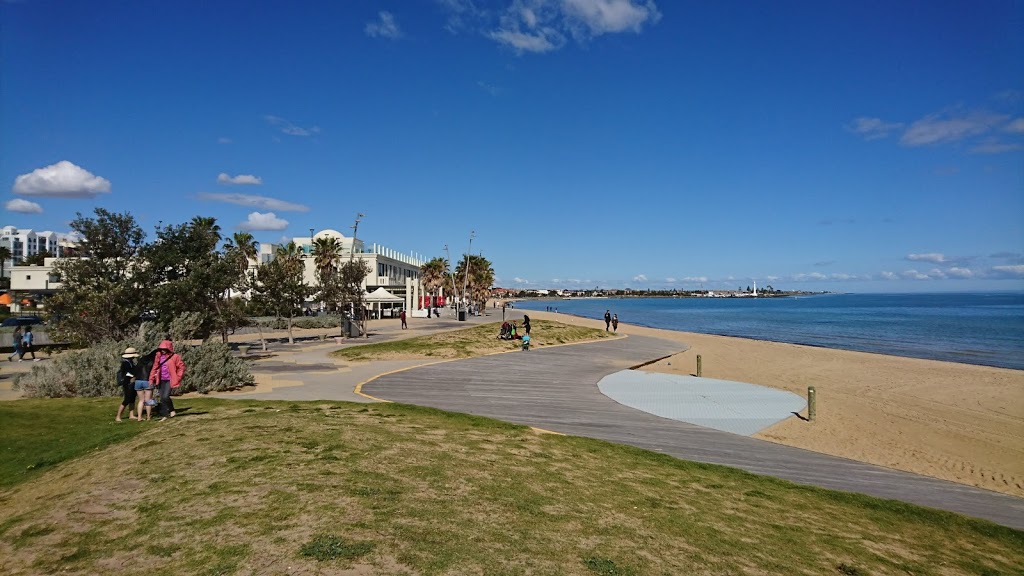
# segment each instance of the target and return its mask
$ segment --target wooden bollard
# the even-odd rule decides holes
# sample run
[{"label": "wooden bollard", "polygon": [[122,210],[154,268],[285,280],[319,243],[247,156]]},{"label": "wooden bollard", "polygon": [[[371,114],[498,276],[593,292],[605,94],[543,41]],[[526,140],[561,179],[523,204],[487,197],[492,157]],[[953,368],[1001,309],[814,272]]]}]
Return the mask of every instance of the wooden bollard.
[{"label": "wooden bollard", "polygon": [[816,417],[816,392],[814,386],[809,386],[807,394],[808,396],[808,421],[815,421]]},{"label": "wooden bollard", "polygon": [[702,359],[701,355],[697,355],[696,358],[696,376],[701,378],[702,374]]}]

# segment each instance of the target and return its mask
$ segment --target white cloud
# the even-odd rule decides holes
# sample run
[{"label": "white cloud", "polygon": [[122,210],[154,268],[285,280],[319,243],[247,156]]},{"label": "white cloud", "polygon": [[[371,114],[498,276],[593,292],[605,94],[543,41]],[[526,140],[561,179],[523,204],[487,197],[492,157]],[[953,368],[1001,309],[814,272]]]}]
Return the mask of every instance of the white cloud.
[{"label": "white cloud", "polygon": [[708,282],[708,278],[704,276],[698,277],[687,277],[683,278],[683,282],[695,283],[699,283]]},{"label": "white cloud", "polygon": [[934,268],[928,272],[928,276],[934,279],[945,279],[947,276],[945,272],[936,268]]},{"label": "white cloud", "polygon": [[932,279],[926,274],[924,274],[914,269],[910,269],[912,270],[907,270],[901,273],[901,276],[906,279],[919,280],[927,280]]},{"label": "white cloud", "polygon": [[813,273],[802,273],[796,274],[791,277],[792,281],[800,282],[809,281],[823,281],[828,279],[828,276],[822,273],[815,272]]},{"label": "white cloud", "polygon": [[667,277],[665,280],[665,282],[670,283],[676,283],[677,281],[677,279],[673,277]]},{"label": "white cloud", "polygon": [[639,274],[635,276],[634,275],[633,280],[635,282],[646,282],[648,281],[647,277],[643,274]]},{"label": "white cloud", "polygon": [[294,136],[299,136],[306,137],[311,136],[320,132],[320,128],[316,126],[305,128],[298,126],[283,118],[271,115],[267,115],[263,118],[271,125],[279,128],[282,133]]},{"label": "white cloud", "polygon": [[976,136],[984,133],[1006,120],[1006,116],[983,111],[977,111],[969,113],[937,114],[930,115],[911,124],[904,133],[900,141],[903,145],[913,147],[945,143],[956,142],[972,136]]},{"label": "white cloud", "polygon": [[531,283],[527,280],[522,278],[516,277],[514,279],[513,277],[513,282],[517,284],[528,284]]},{"label": "white cloud", "polygon": [[28,196],[52,197],[65,198],[94,198],[100,194],[111,192],[111,183],[104,178],[94,175],[88,171],[68,161],[64,160],[55,164],[37,169],[30,173],[17,176],[13,188],[13,193]]},{"label": "white cloud", "polygon": [[630,32],[641,33],[645,25],[654,24],[660,20],[661,14],[653,0],[513,0],[507,8],[498,12],[479,7],[471,0],[437,0],[449,14],[448,29],[453,32],[462,28],[478,28],[484,36],[520,52],[544,53],[562,48],[570,36],[580,43],[605,34]]},{"label": "white cloud", "polygon": [[240,174],[233,177],[225,173],[220,173],[217,178],[217,183],[229,185],[231,184],[238,185],[258,185],[262,184],[262,178],[252,175]]},{"label": "white cloud", "polygon": [[491,39],[510,46],[521,52],[543,53],[560,48],[565,44],[564,37],[554,29],[544,28],[533,34],[525,33],[515,30],[499,30],[493,31],[488,35]]},{"label": "white cloud", "polygon": [[992,272],[1001,277],[1018,278],[1024,278],[1024,264],[1019,265],[1001,265],[992,267]]},{"label": "white cloud", "polygon": [[892,272],[886,271],[880,272],[880,277],[885,280],[898,280],[899,276]]},{"label": "white cloud", "polygon": [[941,253],[925,253],[923,254],[909,254],[904,258],[909,261],[924,262],[928,262],[938,264],[942,264],[947,262],[945,255]]},{"label": "white cloud", "polygon": [[849,131],[861,135],[867,140],[875,140],[887,137],[890,133],[903,127],[903,123],[893,123],[885,122],[879,118],[867,117],[859,117],[845,127]]},{"label": "white cloud", "polygon": [[971,278],[975,275],[972,270],[965,268],[953,267],[945,272],[951,277],[964,279]]},{"label": "white cloud", "polygon": [[367,23],[364,30],[367,36],[374,37],[382,37],[392,39],[397,39],[401,37],[402,33],[393,16],[390,12],[382,11],[378,15],[378,20],[373,22]]},{"label": "white cloud", "polygon": [[1017,134],[1024,134],[1024,117],[1020,117],[1022,118],[1017,118],[1011,121],[1003,127],[1004,131]]},{"label": "white cloud", "polygon": [[22,199],[12,199],[5,203],[5,208],[7,211],[26,214],[38,214],[43,213],[43,208],[37,203]]},{"label": "white cloud", "polygon": [[988,138],[983,140],[970,149],[972,154],[997,154],[1024,149],[1024,146],[1018,143],[1010,143],[1001,141],[995,138]]},{"label": "white cloud", "polygon": [[652,0],[634,3],[633,0],[562,0],[562,8],[572,27],[575,22],[585,26],[590,35],[597,36],[607,33],[630,31],[640,33],[645,22],[656,23],[660,20],[661,14]]},{"label": "white cloud", "polygon": [[306,212],[310,210],[308,206],[258,195],[254,195],[234,193],[201,193],[197,195],[200,200],[222,202],[248,207],[268,210],[302,212]]},{"label": "white cloud", "polygon": [[286,220],[279,218],[272,212],[267,213],[253,212],[248,215],[248,219],[238,225],[239,229],[245,231],[273,231],[284,230],[290,224]]}]

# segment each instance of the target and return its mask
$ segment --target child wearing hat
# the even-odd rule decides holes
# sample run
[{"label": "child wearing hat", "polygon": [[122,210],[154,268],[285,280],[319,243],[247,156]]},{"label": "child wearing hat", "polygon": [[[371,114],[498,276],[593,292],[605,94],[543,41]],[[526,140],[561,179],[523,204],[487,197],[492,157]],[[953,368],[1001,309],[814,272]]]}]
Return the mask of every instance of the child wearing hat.
[{"label": "child wearing hat", "polygon": [[137,393],[135,387],[135,379],[136,363],[139,355],[135,348],[129,347],[123,352],[119,369],[117,373],[117,383],[121,386],[123,393],[123,399],[121,404],[118,409],[115,421],[120,422],[122,421],[121,417],[125,408],[128,407],[129,411],[129,419],[136,419],[141,420],[141,408],[139,411],[139,418],[136,418],[133,406],[137,397]]}]

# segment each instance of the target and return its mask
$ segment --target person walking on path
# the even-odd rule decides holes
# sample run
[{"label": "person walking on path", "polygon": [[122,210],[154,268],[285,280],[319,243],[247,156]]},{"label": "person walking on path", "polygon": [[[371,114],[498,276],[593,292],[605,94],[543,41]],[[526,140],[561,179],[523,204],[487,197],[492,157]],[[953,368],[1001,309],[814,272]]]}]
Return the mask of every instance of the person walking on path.
[{"label": "person walking on path", "polygon": [[21,347],[22,329],[20,325],[16,326],[16,327],[12,337],[13,348],[13,352],[9,357],[9,362],[12,362],[15,356],[21,356]]},{"label": "person walking on path", "polygon": [[609,329],[611,321],[611,315],[610,310],[606,310],[606,311],[604,315],[604,319],[606,323],[606,332],[610,330]]},{"label": "person walking on path", "polygon": [[402,309],[400,313],[401,327],[402,330],[407,329],[407,317],[406,310]]},{"label": "person walking on path", "polygon": [[[136,362],[140,356],[134,347],[126,348],[121,356],[121,363],[116,378],[123,391],[123,400],[118,409],[115,421],[122,422],[121,416],[127,406],[129,413],[129,419],[134,420],[136,419],[134,406],[137,396],[135,385],[137,365]],[[141,411],[138,419],[141,420]]]},{"label": "person walking on path", "polygon": [[170,340],[164,340],[159,345],[152,369],[148,379],[151,384],[158,387],[160,398],[158,409],[158,413],[161,417],[161,421],[176,415],[171,397],[171,389],[180,387],[185,371],[185,365],[179,354],[174,353],[173,344]]},{"label": "person walking on path", "polygon": [[523,328],[526,335],[529,335],[531,330],[531,326],[530,319],[528,315],[524,315],[523,322]]},{"label": "person walking on path", "polygon": [[21,347],[19,361],[23,361],[26,353],[32,353],[32,361],[39,361],[34,352],[34,336],[31,330],[31,326],[26,326],[23,334],[21,338]]},{"label": "person walking on path", "polygon": [[611,322],[613,331],[617,333],[617,330],[619,322],[617,315],[618,314],[613,314]]}]

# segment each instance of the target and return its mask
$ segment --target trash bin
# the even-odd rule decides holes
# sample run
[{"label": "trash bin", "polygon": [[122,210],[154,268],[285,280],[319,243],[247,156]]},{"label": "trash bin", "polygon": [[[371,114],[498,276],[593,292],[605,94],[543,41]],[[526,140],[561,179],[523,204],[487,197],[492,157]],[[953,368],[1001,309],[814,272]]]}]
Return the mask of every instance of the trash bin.
[{"label": "trash bin", "polygon": [[458,321],[466,321],[467,317],[465,309],[460,309],[458,312]]}]

